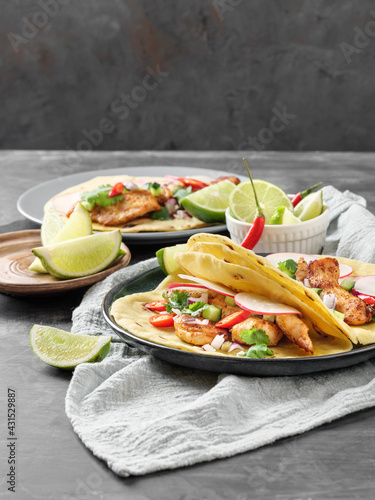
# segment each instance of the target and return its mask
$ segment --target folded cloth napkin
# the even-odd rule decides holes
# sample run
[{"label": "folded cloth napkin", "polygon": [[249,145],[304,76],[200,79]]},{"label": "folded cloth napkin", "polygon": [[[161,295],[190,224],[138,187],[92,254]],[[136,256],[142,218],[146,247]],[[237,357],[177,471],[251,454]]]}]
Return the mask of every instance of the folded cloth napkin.
[{"label": "folded cloth napkin", "polygon": [[[281,438],[302,433],[350,413],[375,405],[375,362],[370,361],[348,368],[302,376],[260,378],[206,372],[175,366],[159,360],[121,342],[114,336],[110,354],[101,363],[80,365],[75,370],[66,397],[66,412],[77,434],[94,455],[105,461],[114,472],[121,476],[140,475],[230,456],[272,443]],[[375,217],[366,210],[365,200],[349,192],[342,193],[329,186],[324,189],[324,202],[329,205],[331,219],[326,246],[322,251],[375,263]],[[79,306],[73,313],[73,333],[112,334],[102,316],[101,305],[104,296],[113,286],[156,266],[156,259],[151,259],[119,271],[88,290]],[[369,242],[364,249],[364,241]]]}]

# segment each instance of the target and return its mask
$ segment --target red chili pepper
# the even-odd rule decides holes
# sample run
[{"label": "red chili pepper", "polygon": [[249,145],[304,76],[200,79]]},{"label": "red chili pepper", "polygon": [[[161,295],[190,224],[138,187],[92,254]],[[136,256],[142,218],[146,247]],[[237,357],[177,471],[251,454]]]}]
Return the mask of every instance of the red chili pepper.
[{"label": "red chili pepper", "polygon": [[292,202],[293,206],[295,206],[305,197],[322,184],[322,182],[319,182],[313,186],[303,191],[298,193],[293,197]]},{"label": "red chili pepper", "polygon": [[180,177],[182,178],[178,178],[179,181],[183,183],[185,187],[187,187],[191,186],[193,191],[195,191],[203,188],[208,186],[209,185],[201,181],[195,179]]},{"label": "red chili pepper", "polygon": [[174,314],[157,314],[157,315],[150,317],[149,320],[150,324],[156,327],[164,328],[168,327],[172,327],[174,324]]},{"label": "red chili pepper", "polygon": [[242,310],[233,313],[220,320],[216,323],[215,322],[215,327],[226,328],[231,328],[235,325],[247,319],[252,313],[248,311]]},{"label": "red chili pepper", "polygon": [[248,173],[252,186],[257,209],[255,219],[254,217],[253,223],[244,239],[241,244],[242,247],[252,250],[258,242],[263,232],[265,224],[265,217],[261,209],[257,196],[251,175],[249,168],[247,164],[246,159],[243,160],[247,169]]},{"label": "red chili pepper", "polygon": [[123,193],[125,187],[124,186],[122,182],[118,182],[113,186],[108,195],[109,198],[116,196]]}]

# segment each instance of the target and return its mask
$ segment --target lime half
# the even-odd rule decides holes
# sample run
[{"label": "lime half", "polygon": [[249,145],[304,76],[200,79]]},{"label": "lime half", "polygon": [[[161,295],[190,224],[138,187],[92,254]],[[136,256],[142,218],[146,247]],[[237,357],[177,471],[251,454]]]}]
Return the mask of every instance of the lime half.
[{"label": "lime half", "polygon": [[228,180],[224,180],[206,187],[191,194],[184,198],[181,202],[186,211],[200,220],[207,223],[221,222],[225,222],[225,211],[229,204],[229,196],[236,186],[235,184]]},{"label": "lime half", "polygon": [[51,327],[39,325],[34,325],[30,332],[30,344],[33,351],[42,361],[52,366],[65,369],[73,369],[79,364],[86,362],[90,362],[101,361],[109,353],[111,341],[111,336],[99,336],[75,334]]},{"label": "lime half", "polygon": [[293,224],[301,222],[289,209],[284,206],[282,206],[277,208],[270,221],[270,225],[291,224]]},{"label": "lime half", "polygon": [[91,275],[99,272],[104,269],[118,256],[122,239],[121,230],[115,230],[105,233],[99,233],[74,239],[44,247],[40,247],[33,249],[34,255],[40,258],[45,269],[51,274],[59,278],[65,279],[69,279]]},{"label": "lime half", "polygon": [[187,252],[187,244],[179,244],[177,245],[160,249],[156,252],[156,256],[159,264],[162,270],[166,275],[177,274],[184,271],[177,263],[174,258],[174,254],[177,252]]},{"label": "lime half", "polygon": [[[90,215],[84,207],[79,202],[65,224],[64,224],[51,203],[48,207],[41,228],[41,237],[43,246],[49,245],[92,234],[92,223]],[[39,258],[35,258],[29,268],[32,271],[42,273],[46,273],[47,272]],[[55,214],[57,215],[62,225],[56,234],[54,233],[58,228],[58,224],[55,218]]]},{"label": "lime half", "polygon": [[296,206],[294,210],[294,214],[302,221],[306,221],[314,218],[318,216],[322,213],[323,207],[323,191],[319,190],[310,194],[301,200]]},{"label": "lime half", "polygon": [[[284,206],[291,211],[293,210],[293,205],[289,197],[282,189],[275,185],[266,181],[255,179],[253,181],[258,199],[265,218],[265,223],[270,224],[271,217],[280,206]],[[256,205],[253,190],[250,181],[245,181],[236,186],[230,195],[229,202],[230,210],[237,219],[244,222],[252,223],[256,214]]]}]

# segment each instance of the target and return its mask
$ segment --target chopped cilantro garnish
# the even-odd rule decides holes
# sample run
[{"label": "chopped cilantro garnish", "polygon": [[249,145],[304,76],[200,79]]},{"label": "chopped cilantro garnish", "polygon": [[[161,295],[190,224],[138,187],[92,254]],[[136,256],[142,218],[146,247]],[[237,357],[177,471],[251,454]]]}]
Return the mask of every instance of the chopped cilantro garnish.
[{"label": "chopped cilantro garnish", "polygon": [[298,268],[298,264],[292,259],[288,259],[288,260],[281,262],[278,263],[278,265],[279,269],[293,279],[296,279],[295,274]]},{"label": "chopped cilantro garnish", "polygon": [[254,344],[244,353],[244,357],[257,358],[264,358],[267,356],[273,356],[274,354],[272,350],[268,348],[268,344],[271,340],[264,330],[253,327],[248,330],[243,330],[240,335],[243,341],[248,344]]},{"label": "chopped cilantro garnish", "polygon": [[262,344],[258,345],[254,345],[249,348],[244,355],[244,357],[255,358],[264,358],[267,356],[273,356],[274,354],[272,350],[267,347],[269,346]]},{"label": "chopped cilantro garnish", "polygon": [[150,214],[150,218],[154,220],[168,220],[170,219],[170,215],[166,207],[163,207],[161,210],[155,211]]},{"label": "chopped cilantro garnish", "polygon": [[205,302],[198,301],[191,304],[189,304],[189,294],[184,291],[175,290],[171,293],[169,297],[164,293],[163,298],[169,301],[166,305],[166,310],[168,313],[173,312],[172,309],[176,309],[180,310],[184,314],[188,314],[195,317],[201,314],[201,312],[209,307]]},{"label": "chopped cilantro garnish", "polygon": [[94,206],[95,204],[100,206],[107,207],[117,203],[122,200],[123,196],[122,194],[117,195],[110,198],[108,195],[112,188],[112,185],[103,185],[91,191],[85,192],[81,194],[81,200],[88,203],[90,205]]},{"label": "chopped cilantro garnish", "polygon": [[177,187],[173,193],[173,197],[176,198],[177,202],[178,202],[180,206],[181,204],[182,199],[189,195],[192,191],[192,187],[190,186],[186,188],[184,187]]}]

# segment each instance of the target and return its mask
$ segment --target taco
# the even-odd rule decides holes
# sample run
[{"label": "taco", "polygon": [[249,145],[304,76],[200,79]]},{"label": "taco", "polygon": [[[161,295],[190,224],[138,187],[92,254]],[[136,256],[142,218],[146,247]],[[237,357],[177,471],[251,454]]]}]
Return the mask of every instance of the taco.
[{"label": "taco", "polygon": [[89,212],[93,223],[93,230],[100,231],[110,231],[114,229],[120,229],[122,233],[178,231],[200,228],[215,224],[205,222],[189,214],[181,205],[181,200],[192,192],[225,179],[235,184],[241,182],[235,177],[222,177],[215,179],[204,176],[198,178],[138,177],[123,175],[97,177],[79,185],[70,188],[60,193],[47,202],[53,204],[64,222],[78,202],[82,202]]},{"label": "taco", "polygon": [[[186,252],[175,254],[175,258],[187,275],[169,276],[152,292],[134,294],[116,300],[111,307],[112,317],[121,327],[139,337],[160,344],[188,351],[223,356],[245,355],[252,357],[296,357],[319,356],[350,351],[355,343],[367,344],[375,341],[375,325],[372,321],[373,311],[366,303],[358,302],[361,306],[358,317],[345,318],[345,314],[329,309],[313,287],[307,287],[301,282],[286,275],[262,257],[241,247],[227,237],[202,233],[193,236],[189,239]],[[337,259],[350,265],[356,275],[375,274],[375,266],[346,259]],[[315,262],[337,267],[338,261],[330,257],[315,260],[311,265],[311,279],[316,278],[314,272],[319,266]],[[254,300],[261,298],[260,307],[254,305]],[[362,324],[348,324],[348,318],[351,323],[362,320]],[[301,273],[305,265],[302,261],[299,265]]]}]

